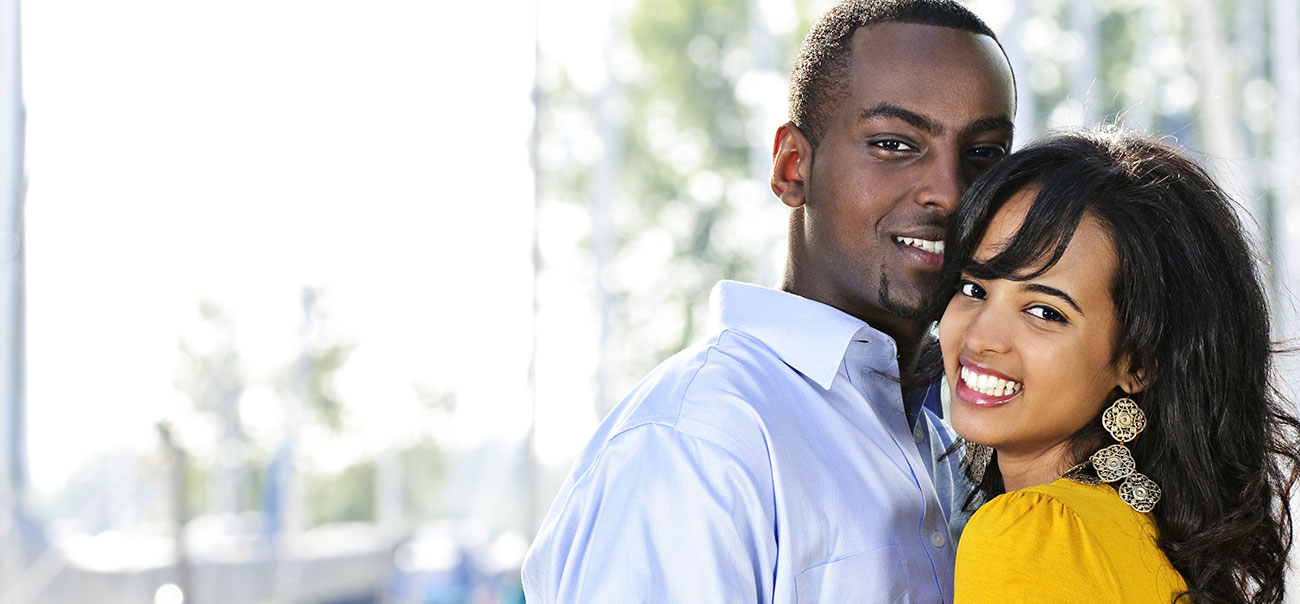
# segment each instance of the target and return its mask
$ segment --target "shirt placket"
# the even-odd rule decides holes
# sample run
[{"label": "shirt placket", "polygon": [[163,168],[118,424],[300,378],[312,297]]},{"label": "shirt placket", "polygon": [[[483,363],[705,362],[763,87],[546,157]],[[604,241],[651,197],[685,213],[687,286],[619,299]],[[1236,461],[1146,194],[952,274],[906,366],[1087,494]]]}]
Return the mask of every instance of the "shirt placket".
[{"label": "shirt placket", "polygon": [[[919,602],[951,602],[951,578],[954,572],[951,536],[926,464],[921,459],[914,433],[908,421],[897,376],[897,357],[892,343],[855,338],[846,353],[846,364],[855,387],[862,395],[891,438],[903,462],[900,467],[906,471],[920,499],[919,518],[915,519],[915,546],[924,553],[929,568],[916,568],[916,572],[932,571],[934,581],[925,585],[916,585]],[[922,418],[918,418],[917,426],[921,426]]]}]

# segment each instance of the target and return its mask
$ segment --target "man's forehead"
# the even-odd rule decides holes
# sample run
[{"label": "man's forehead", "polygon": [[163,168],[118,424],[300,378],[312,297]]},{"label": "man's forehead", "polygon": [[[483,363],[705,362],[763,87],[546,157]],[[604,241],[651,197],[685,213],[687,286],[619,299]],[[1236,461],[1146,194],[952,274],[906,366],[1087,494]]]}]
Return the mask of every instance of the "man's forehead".
[{"label": "man's forehead", "polygon": [[937,132],[947,129],[964,130],[1010,130],[1014,95],[1010,68],[995,41],[983,34],[945,27],[906,23],[882,23],[861,28],[854,34],[845,106],[851,119],[901,119],[921,129]]},{"label": "man's forehead", "polygon": [[849,39],[851,54],[856,59],[871,55],[900,53],[915,61],[945,62],[967,57],[975,50],[996,60],[1010,72],[1010,68],[1006,58],[996,40],[983,33],[945,26],[905,22],[884,22],[866,25],[858,28]]}]

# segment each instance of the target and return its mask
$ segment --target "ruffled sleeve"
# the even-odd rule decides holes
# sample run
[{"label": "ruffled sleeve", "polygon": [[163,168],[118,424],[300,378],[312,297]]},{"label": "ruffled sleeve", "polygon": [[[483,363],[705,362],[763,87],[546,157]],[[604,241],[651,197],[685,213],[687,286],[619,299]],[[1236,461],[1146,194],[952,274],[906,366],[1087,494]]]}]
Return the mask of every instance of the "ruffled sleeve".
[{"label": "ruffled sleeve", "polygon": [[1101,537],[1089,529],[1077,513],[1063,502],[1047,494],[1030,491],[1017,491],[1002,495],[985,504],[973,515],[961,538],[957,554],[954,601],[958,604],[997,604],[1023,602],[1088,603],[1124,601],[1117,568],[1107,555]]}]

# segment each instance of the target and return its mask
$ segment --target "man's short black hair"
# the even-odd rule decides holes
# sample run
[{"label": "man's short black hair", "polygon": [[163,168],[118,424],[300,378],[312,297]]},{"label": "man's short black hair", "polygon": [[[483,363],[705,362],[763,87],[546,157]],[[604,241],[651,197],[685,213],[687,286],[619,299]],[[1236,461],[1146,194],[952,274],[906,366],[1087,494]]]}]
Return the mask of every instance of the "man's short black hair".
[{"label": "man's short black hair", "polygon": [[845,0],[822,16],[806,36],[794,68],[791,80],[789,118],[816,147],[825,133],[827,122],[837,103],[847,92],[847,77],[851,52],[850,40],[858,29],[875,24],[891,22],[940,26],[985,35],[997,42],[995,34],[979,17],[954,0]]}]

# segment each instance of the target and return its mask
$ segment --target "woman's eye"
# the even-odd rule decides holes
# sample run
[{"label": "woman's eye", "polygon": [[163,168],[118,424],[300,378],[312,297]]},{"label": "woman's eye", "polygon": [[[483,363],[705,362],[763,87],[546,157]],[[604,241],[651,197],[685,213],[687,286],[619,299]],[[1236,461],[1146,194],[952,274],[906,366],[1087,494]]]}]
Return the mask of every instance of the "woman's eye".
[{"label": "woman's eye", "polygon": [[906,151],[914,151],[916,148],[907,143],[896,139],[885,139],[872,142],[872,145],[887,151],[895,152]]},{"label": "woman's eye", "polygon": [[1061,323],[1068,323],[1066,317],[1054,309],[1044,306],[1034,306],[1028,310],[1029,314],[1050,322]]},{"label": "woman's eye", "polygon": [[978,299],[983,299],[987,296],[985,290],[977,284],[971,281],[962,281],[960,284],[960,293],[965,296]]}]

